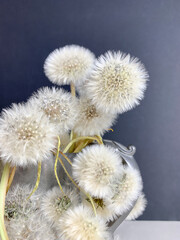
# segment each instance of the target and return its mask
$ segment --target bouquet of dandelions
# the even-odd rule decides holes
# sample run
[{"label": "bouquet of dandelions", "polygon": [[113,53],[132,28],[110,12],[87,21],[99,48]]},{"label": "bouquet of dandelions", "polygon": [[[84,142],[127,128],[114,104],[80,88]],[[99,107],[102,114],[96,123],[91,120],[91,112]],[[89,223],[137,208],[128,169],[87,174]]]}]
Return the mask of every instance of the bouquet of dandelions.
[{"label": "bouquet of dandelions", "polygon": [[[0,234],[2,240],[20,240],[24,239],[33,240],[45,239],[82,240],[107,240],[111,238],[107,225],[109,221],[115,220],[132,206],[133,201],[138,200],[127,219],[134,219],[142,213],[146,204],[146,200],[142,191],[142,181],[139,171],[124,165],[123,160],[115,149],[103,143],[102,136],[106,131],[110,130],[112,125],[119,114],[127,111],[136,106],[143,97],[148,75],[143,65],[139,60],[121,52],[108,52],[95,59],[94,54],[87,49],[73,44],[53,51],[47,58],[44,65],[44,71],[49,80],[59,86],[70,84],[71,93],[67,92],[61,88],[54,88],[44,87],[37,91],[26,103],[14,104],[9,108],[3,110],[0,117],[0,157],[1,171],[0,194]],[[57,184],[45,193],[37,189],[40,181],[41,164],[53,161]],[[38,172],[35,187],[21,183],[11,184],[16,171],[20,168],[33,166],[37,166]],[[67,175],[68,181],[64,183],[57,169],[58,164]],[[64,160],[71,166],[72,174],[67,170]],[[74,159],[68,157],[69,153],[73,153]]]}]

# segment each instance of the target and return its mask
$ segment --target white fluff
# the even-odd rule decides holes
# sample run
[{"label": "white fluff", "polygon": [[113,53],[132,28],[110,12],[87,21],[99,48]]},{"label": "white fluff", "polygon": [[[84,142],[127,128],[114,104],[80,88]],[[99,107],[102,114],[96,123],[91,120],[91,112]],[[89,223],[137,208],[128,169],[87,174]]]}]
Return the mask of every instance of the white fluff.
[{"label": "white fluff", "polygon": [[87,91],[87,96],[91,97],[93,103],[100,109],[107,112],[120,113],[127,111],[138,105],[140,100],[143,98],[146,87],[146,82],[148,79],[148,75],[142,63],[140,63],[138,59],[125,54],[119,51],[115,52],[108,51],[106,54],[100,56],[95,63],[95,66],[89,80],[87,80],[85,85],[84,90]]},{"label": "white fluff", "polygon": [[4,109],[0,118],[0,157],[4,163],[8,162],[12,165],[25,167],[29,164],[36,164],[40,161],[44,160],[49,156],[51,151],[56,147],[57,143],[57,136],[54,125],[49,122],[48,118],[34,108],[28,104],[25,105],[21,104],[13,104],[11,108],[8,109]]},{"label": "white fluff", "polygon": [[116,116],[115,114],[110,114],[105,112],[101,110],[96,108],[94,104],[88,99],[84,97],[82,97],[81,99],[80,97],[79,109],[80,107],[80,112],[78,120],[74,128],[74,132],[81,136],[86,136],[101,135],[110,128],[113,124],[115,120]]},{"label": "white fluff", "polygon": [[39,89],[37,93],[36,93],[29,99],[29,103],[34,107],[38,107],[37,108],[38,111],[42,111],[49,119],[51,123],[55,124],[57,129],[57,133],[55,134],[61,134],[61,135],[65,132],[73,128],[77,120],[79,111],[78,102],[77,98],[71,96],[71,94],[62,89],[45,87],[40,89]]},{"label": "white fluff", "polygon": [[[110,199],[101,199],[93,198],[94,203],[96,208],[97,215],[103,218],[105,221],[109,222],[109,221],[114,219],[114,213],[113,213],[111,208],[109,206],[111,203]],[[92,211],[93,211],[92,204],[91,204],[89,199],[83,194],[82,195],[82,204],[86,207],[87,207]]]},{"label": "white fluff", "polygon": [[59,221],[59,232],[61,240],[107,240],[111,239],[109,234],[107,231],[107,227],[104,222],[102,218],[98,217],[95,217],[91,210],[80,205],[73,209],[69,209],[66,213]]},{"label": "white fluff", "polygon": [[132,207],[135,200],[136,201],[137,200],[142,190],[142,179],[139,171],[135,169],[128,167],[127,166],[124,170],[124,173],[123,177],[116,182],[113,187],[114,189],[114,195],[111,200],[112,201],[110,205],[109,206],[114,214],[115,217],[115,215],[117,216],[121,215]]},{"label": "white fluff", "polygon": [[81,82],[87,77],[91,70],[94,62],[94,54],[89,50],[83,47],[75,45],[67,45],[67,46],[54,50],[47,58],[44,65],[44,70],[46,75],[49,79],[52,82],[58,85],[68,84],[72,82],[75,84],[83,83]]},{"label": "white fluff", "polygon": [[82,187],[86,192],[90,193],[93,197],[102,198],[109,197],[112,193],[111,184],[117,176],[121,176],[123,167],[122,166],[122,160],[118,153],[112,148],[108,146],[100,145],[93,145],[82,150],[82,152],[78,153],[74,159],[73,163],[72,168],[73,175],[80,187]]},{"label": "white fluff", "polygon": [[145,197],[144,193],[141,193],[141,194],[136,202],[135,206],[133,208],[128,216],[127,216],[126,220],[134,220],[138,218],[138,217],[142,215],[146,207],[147,203],[147,201]]},{"label": "white fluff", "polygon": [[28,185],[22,185],[16,184],[16,185],[10,188],[6,197],[5,208],[5,216],[8,221],[12,221],[14,219],[18,220],[19,219],[26,219],[36,212],[39,207],[39,201],[40,195],[34,194],[28,201],[27,199],[31,192],[32,192],[32,188]]},{"label": "white fluff", "polygon": [[15,219],[11,221],[10,222],[6,220],[5,222],[7,230],[8,235],[10,240],[53,240],[57,239],[53,230],[41,216],[39,212],[34,213],[36,214],[31,215],[31,217],[24,219],[25,218],[21,218],[17,220]]},{"label": "white fluff", "polygon": [[61,191],[59,187],[60,186],[57,186],[47,192],[45,196],[44,196],[42,200],[41,209],[42,213],[50,224],[56,226],[59,219],[64,213],[66,214],[67,209],[72,208],[78,204],[79,202],[79,197],[77,193],[77,191],[73,190],[72,189],[63,187],[64,195]]}]

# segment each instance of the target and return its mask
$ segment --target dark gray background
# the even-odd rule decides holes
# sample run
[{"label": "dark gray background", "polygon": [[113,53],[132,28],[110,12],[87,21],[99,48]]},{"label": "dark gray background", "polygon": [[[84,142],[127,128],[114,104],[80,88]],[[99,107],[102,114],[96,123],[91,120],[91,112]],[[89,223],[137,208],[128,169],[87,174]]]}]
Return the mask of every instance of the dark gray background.
[{"label": "dark gray background", "polygon": [[115,50],[122,50],[140,58],[147,68],[151,79],[144,99],[139,107],[120,116],[113,133],[109,133],[106,137],[116,140],[125,145],[132,143],[137,147],[136,158],[140,167],[144,181],[145,192],[149,202],[147,209],[141,219],[162,220],[180,220],[180,110],[180,9],[180,0],[91,0],[63,0],[17,0],[0,0],[0,108],[6,107],[12,102],[20,102],[30,96],[33,91],[42,86],[52,85],[43,74],[43,63],[48,54],[56,48],[69,44],[79,44],[91,49],[97,56],[110,49]]}]

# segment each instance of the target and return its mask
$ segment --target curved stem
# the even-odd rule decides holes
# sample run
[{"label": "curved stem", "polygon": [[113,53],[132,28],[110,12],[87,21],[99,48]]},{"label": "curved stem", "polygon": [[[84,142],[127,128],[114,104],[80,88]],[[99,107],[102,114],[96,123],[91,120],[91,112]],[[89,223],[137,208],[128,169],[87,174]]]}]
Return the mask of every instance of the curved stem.
[{"label": "curved stem", "polygon": [[57,173],[57,166],[59,154],[61,142],[60,141],[59,135],[58,137],[58,146],[56,156],[54,167],[54,171],[56,179],[61,191],[62,191],[63,195],[64,193],[64,192],[61,184]]},{"label": "curved stem", "polygon": [[71,161],[63,152],[59,151],[62,156],[67,160],[70,165],[72,165],[72,162]]},{"label": "curved stem", "polygon": [[93,209],[95,216],[97,215],[96,208],[93,200],[91,196],[89,196],[91,195],[87,193],[82,189],[80,188],[70,175],[67,170],[61,158],[59,156],[59,161],[61,164],[66,174],[73,184],[82,192],[88,197],[90,201],[93,208]]},{"label": "curved stem", "polygon": [[67,153],[67,152],[72,145],[76,142],[82,140],[95,140],[100,144],[102,144],[103,143],[99,136],[95,137],[92,137],[87,136],[83,137],[78,137],[70,142],[66,147],[63,152],[63,153]]},{"label": "curved stem", "polygon": [[87,141],[82,141],[75,149],[73,152],[74,153],[78,153],[79,152],[89,144],[93,142],[93,140],[85,140]]},{"label": "curved stem", "polygon": [[41,170],[41,162],[39,162],[38,165],[38,170],[36,183],[34,188],[28,197],[27,200],[31,199],[30,198],[38,188],[40,182]]},{"label": "curved stem", "polygon": [[7,240],[9,239],[7,234],[4,222],[4,216],[5,202],[6,190],[8,182],[9,174],[10,170],[10,166],[9,163],[6,163],[4,167],[1,179],[0,186],[0,232],[2,240]]},{"label": "curved stem", "polygon": [[103,141],[102,137],[99,135],[95,135],[95,137],[99,139],[99,144],[104,144]]},{"label": "curved stem", "polygon": [[54,169],[55,176],[60,189],[63,194],[64,194],[64,192],[61,184],[57,173],[57,166],[58,158],[55,162]]},{"label": "curved stem", "polygon": [[6,191],[6,195],[11,185],[14,178],[14,176],[16,171],[16,167],[17,166],[13,167],[9,177],[8,183]]}]

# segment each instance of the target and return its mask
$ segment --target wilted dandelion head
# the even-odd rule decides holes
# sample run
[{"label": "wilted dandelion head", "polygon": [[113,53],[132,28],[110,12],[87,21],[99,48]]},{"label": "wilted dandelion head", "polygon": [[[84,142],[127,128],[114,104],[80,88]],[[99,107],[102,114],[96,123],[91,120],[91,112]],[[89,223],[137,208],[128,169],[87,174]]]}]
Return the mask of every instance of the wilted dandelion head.
[{"label": "wilted dandelion head", "polygon": [[49,155],[51,150],[53,150],[56,144],[56,134],[54,125],[49,122],[48,118],[31,106],[27,104],[26,105],[20,104],[13,104],[11,108],[4,110],[0,118],[0,151],[1,157],[4,162],[9,162],[13,165],[20,166],[25,166],[29,164],[36,164],[37,162],[47,158]]},{"label": "wilted dandelion head", "polygon": [[92,98],[93,103],[99,108],[105,111],[109,112],[122,113],[131,109],[136,106],[143,97],[146,86],[146,82],[148,78],[148,75],[142,63],[140,63],[138,59],[122,53],[120,51],[116,52],[112,52],[108,51],[105,55],[101,55],[96,62],[94,69],[90,78],[86,83],[85,88],[87,92],[88,96]]},{"label": "wilted dandelion head", "polygon": [[40,239],[47,240],[54,240],[58,238],[56,238],[52,228],[47,223],[44,219],[44,218],[41,217],[40,212],[37,212],[30,216],[28,219],[20,218],[18,220],[14,219],[11,221],[5,221],[6,226],[8,235],[11,240],[42,240]]},{"label": "wilted dandelion head", "polygon": [[75,133],[82,136],[97,135],[101,135],[110,128],[115,120],[116,115],[114,114],[108,114],[99,109],[97,109],[95,105],[88,99],[84,97],[82,97],[81,99],[80,97],[79,109],[80,107],[80,112],[77,123],[76,124],[74,128]]},{"label": "wilted dandelion head", "polygon": [[127,166],[124,170],[124,174],[122,178],[118,180],[117,181],[114,186],[114,195],[111,200],[111,206],[110,206],[112,210],[116,215],[120,215],[122,214],[131,208],[136,200],[137,200],[142,190],[142,179],[140,174],[138,170],[128,167]]},{"label": "wilted dandelion head", "polygon": [[59,187],[60,186],[56,187],[55,187],[51,190],[49,190],[43,198],[42,201],[42,205],[41,207],[42,213],[48,221],[49,223],[54,224],[56,225],[58,220],[62,215],[64,213],[70,208],[71,208],[77,205],[79,201],[79,199],[78,195],[76,191],[69,188],[63,188],[64,194],[61,191]]},{"label": "wilted dandelion head", "polygon": [[73,209],[68,210],[64,216],[59,220],[59,224],[60,238],[63,240],[72,240],[76,239],[81,240],[109,240],[110,238],[108,231],[107,233],[107,228],[104,221],[99,217],[95,217],[92,212],[89,208],[85,208],[81,204]]},{"label": "wilted dandelion head", "polygon": [[99,198],[104,198],[109,196],[112,192],[110,183],[118,176],[122,175],[122,160],[118,153],[112,148],[108,146],[100,145],[93,145],[82,150],[82,152],[78,153],[74,159],[72,167],[73,175],[76,180],[83,189],[94,197]]},{"label": "wilted dandelion head", "polygon": [[57,128],[60,133],[67,131],[73,128],[77,119],[78,115],[78,100],[74,97],[71,96],[71,94],[62,89],[58,89],[53,87],[52,89],[48,87],[45,87],[41,89],[35,94],[30,98],[29,103],[33,106],[37,106],[38,110],[42,111],[45,115],[49,118],[50,122],[56,124]]},{"label": "wilted dandelion head", "polygon": [[83,47],[75,45],[70,45],[59,49],[54,50],[47,58],[44,65],[44,70],[46,75],[49,79],[52,82],[59,85],[66,84],[70,84],[68,83],[72,82],[76,84],[82,83],[83,78],[84,80],[91,70],[94,62],[94,54],[89,50]]},{"label": "wilted dandelion head", "polygon": [[13,220],[14,219],[28,219],[28,217],[29,217],[37,211],[38,205],[37,203],[39,199],[39,195],[35,194],[29,201],[27,201],[27,197],[29,196],[32,191],[32,188],[28,185],[22,185],[16,184],[18,185],[13,186],[8,192],[6,199],[5,206],[5,218],[9,221]]},{"label": "wilted dandelion head", "polygon": [[144,194],[142,192],[141,194],[136,202],[136,204],[135,205],[126,219],[127,220],[134,220],[138,218],[138,217],[142,215],[146,207],[147,203],[147,201]]}]

